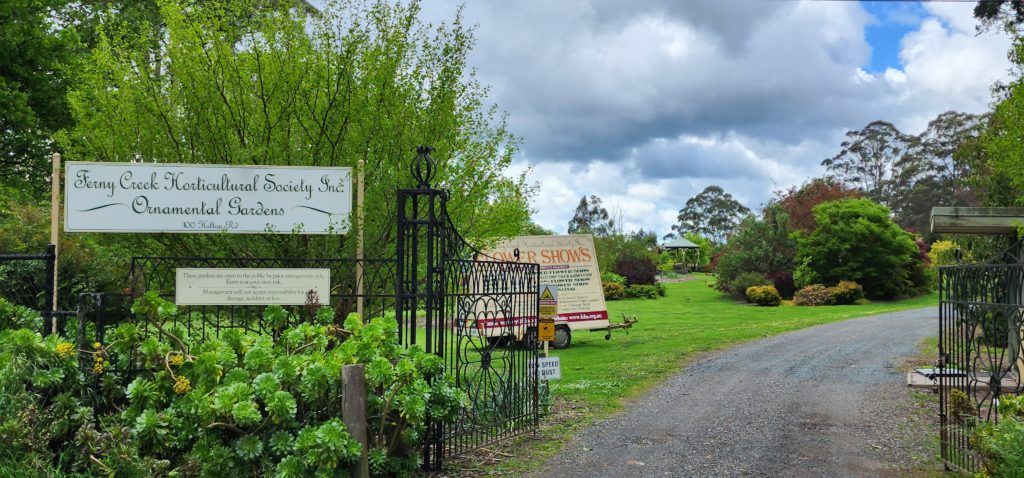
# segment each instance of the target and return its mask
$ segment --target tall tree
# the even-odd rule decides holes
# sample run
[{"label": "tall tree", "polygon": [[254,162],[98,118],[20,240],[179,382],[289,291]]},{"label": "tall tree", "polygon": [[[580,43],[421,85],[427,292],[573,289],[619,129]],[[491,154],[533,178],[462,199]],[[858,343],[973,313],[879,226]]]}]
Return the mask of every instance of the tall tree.
[{"label": "tall tree", "polygon": [[694,232],[705,236],[718,243],[723,242],[730,233],[736,228],[743,216],[749,213],[749,209],[741,204],[719,186],[715,185],[709,185],[702,192],[687,200],[684,206],[679,212],[677,218],[678,224],[672,226],[673,234],[684,234],[688,232]]},{"label": "tall tree", "polygon": [[1017,69],[1017,77],[1008,86],[1003,97],[995,106],[985,130],[976,142],[969,141],[962,145],[959,153],[973,158],[971,183],[980,188],[986,205],[995,206],[1024,206],[1024,38],[1018,37],[1014,46],[1015,55],[1011,55]]},{"label": "tall tree", "polygon": [[[101,161],[148,161],[194,163],[341,166],[366,165],[366,248],[372,254],[389,254],[395,233],[395,189],[411,185],[412,146],[426,143],[436,147],[434,183],[455,192],[447,210],[466,239],[515,236],[529,220],[528,200],[534,190],[523,177],[509,178],[505,174],[518,144],[498,110],[487,107],[486,89],[467,68],[466,60],[473,43],[471,31],[460,20],[429,27],[418,20],[419,5],[416,1],[329,2],[318,16],[289,6],[294,3],[259,0],[224,0],[217,2],[160,2],[160,26],[126,33],[116,22],[106,25],[68,100],[77,124],[59,138],[70,159]],[[347,257],[356,243],[349,238],[278,235],[258,238],[199,235],[122,239],[142,250],[175,254],[209,253],[239,255],[304,253]],[[163,46],[156,52],[150,47],[156,40]]]},{"label": "tall tree", "polygon": [[65,98],[69,80],[69,69],[77,63],[84,51],[75,28],[62,28],[62,23],[67,20],[65,2],[57,0],[6,0],[0,3],[0,98],[0,181],[19,184],[19,188],[42,186],[49,174],[48,155],[52,148],[50,137],[52,133],[71,124],[71,117]]},{"label": "tall tree", "polygon": [[589,199],[585,196],[581,197],[580,201],[568,226],[568,232],[571,234],[583,234],[588,233],[598,237],[608,236],[614,233],[615,229],[615,225],[608,212],[602,205],[601,199],[595,195],[591,195]]},{"label": "tall tree", "polygon": [[874,121],[861,130],[847,132],[839,153],[822,161],[822,165],[840,180],[857,188],[866,196],[871,199],[891,207],[894,203],[899,190],[898,183],[910,180],[921,171],[909,171],[914,159],[910,154],[916,144],[916,138],[901,132],[891,123],[883,121]]},{"label": "tall tree", "polygon": [[[816,228],[812,211],[815,206],[824,202],[834,200],[860,197],[859,191],[832,177],[811,179],[798,187],[794,186],[783,192],[778,192],[774,202],[788,217],[788,224],[792,229],[810,232]],[[766,207],[766,213],[770,210]]]},{"label": "tall tree", "polygon": [[966,156],[967,151],[960,149],[961,145],[980,136],[988,119],[988,114],[978,115],[953,111],[948,111],[939,115],[929,123],[925,131],[918,136],[918,148],[923,160],[929,164],[937,176],[937,180],[950,194],[944,196],[949,205],[959,205],[968,206],[975,205],[976,201],[966,181],[970,173],[970,162]]},{"label": "tall tree", "polygon": [[980,29],[989,29],[995,27],[1011,29],[1015,26],[1024,23],[1024,3],[1019,0],[979,0],[974,9],[974,16],[981,22]]}]

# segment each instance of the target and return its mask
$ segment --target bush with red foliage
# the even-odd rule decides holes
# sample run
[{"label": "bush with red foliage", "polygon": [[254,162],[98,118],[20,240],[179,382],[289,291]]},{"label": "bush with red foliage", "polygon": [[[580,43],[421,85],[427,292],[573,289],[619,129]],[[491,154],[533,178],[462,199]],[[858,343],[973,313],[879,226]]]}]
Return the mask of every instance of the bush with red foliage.
[{"label": "bush with red foliage", "polygon": [[792,272],[783,270],[771,273],[767,275],[767,278],[772,281],[775,288],[781,297],[785,299],[791,299],[796,291],[796,287]]},{"label": "bush with red foliage", "polygon": [[656,281],[656,277],[659,271],[656,263],[653,259],[646,257],[624,257],[617,262],[614,268],[615,273],[625,277],[628,285],[653,285]]},{"label": "bush with red foliage", "polygon": [[794,186],[784,192],[778,194],[777,203],[788,216],[790,227],[795,230],[800,230],[808,232],[812,231],[817,227],[812,212],[813,207],[824,202],[840,199],[861,197],[859,191],[846,185],[834,178],[827,177],[813,179],[805,183],[798,188]]}]

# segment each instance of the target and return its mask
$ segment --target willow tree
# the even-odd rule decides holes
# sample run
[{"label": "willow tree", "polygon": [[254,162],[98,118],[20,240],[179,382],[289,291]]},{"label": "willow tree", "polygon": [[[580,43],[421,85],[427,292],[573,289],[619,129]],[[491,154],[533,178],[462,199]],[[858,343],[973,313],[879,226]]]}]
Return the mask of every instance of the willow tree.
[{"label": "willow tree", "polygon": [[[60,136],[68,160],[280,165],[357,166],[364,161],[366,182],[366,240],[368,256],[388,257],[394,250],[395,188],[414,186],[411,170],[415,145],[434,145],[437,170],[433,184],[451,190],[449,210],[464,237],[480,241],[516,233],[529,221],[529,198],[533,193],[524,176],[512,177],[507,172],[519,140],[507,130],[505,116],[487,102],[486,91],[465,63],[473,42],[472,33],[457,16],[450,23],[429,27],[418,20],[419,3],[381,1],[329,3],[317,13],[296,3],[245,0],[198,2],[161,0],[159,4],[160,29],[141,34],[116,24],[106,24],[69,102],[77,125]],[[324,256],[351,257],[355,241],[351,234],[333,237],[281,236],[170,235],[120,237],[141,252],[181,254]]]}]

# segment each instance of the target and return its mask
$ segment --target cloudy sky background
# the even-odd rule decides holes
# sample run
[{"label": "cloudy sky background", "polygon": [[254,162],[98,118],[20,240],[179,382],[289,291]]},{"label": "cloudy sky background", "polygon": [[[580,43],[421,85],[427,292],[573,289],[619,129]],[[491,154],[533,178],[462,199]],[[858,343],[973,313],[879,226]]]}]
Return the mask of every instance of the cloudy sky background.
[{"label": "cloudy sky background", "polygon": [[[971,3],[935,3],[742,0],[636,0],[529,0],[512,2],[468,1],[463,12],[467,23],[477,25],[477,44],[470,61],[482,82],[492,87],[491,99],[510,115],[511,129],[525,140],[513,170],[534,166],[532,180],[540,183],[535,219],[544,227],[563,233],[581,195],[597,194],[628,231],[641,228],[667,234],[685,200],[712,184],[719,184],[750,208],[758,207],[777,191],[823,173],[820,161],[836,152],[845,132],[881,118],[892,122],[905,132],[918,134],[935,115],[951,109],[976,113],[988,110],[991,84],[1008,77],[1008,37],[998,33],[976,34]],[[457,0],[426,0],[422,19],[428,22],[451,20],[462,1]]]}]

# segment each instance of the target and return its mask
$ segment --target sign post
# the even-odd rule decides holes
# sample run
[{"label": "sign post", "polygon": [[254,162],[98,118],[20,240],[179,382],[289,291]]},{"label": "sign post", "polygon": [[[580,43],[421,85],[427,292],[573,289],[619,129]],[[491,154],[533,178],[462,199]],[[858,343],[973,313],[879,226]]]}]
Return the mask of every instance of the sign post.
[{"label": "sign post", "polygon": [[[58,272],[59,264],[59,233],[60,203],[61,169],[61,157],[59,153],[52,153],[51,206],[51,219],[50,242],[53,246],[53,251],[52,290],[47,292],[52,294],[52,305],[51,312],[59,309],[58,304],[59,276]],[[51,316],[51,329],[53,333],[57,333],[57,320],[55,316]]]},{"label": "sign post", "polygon": [[362,321],[367,321],[364,315],[364,268],[363,264],[364,254],[364,194],[365,160],[360,159],[357,174],[355,179],[356,205],[357,243],[355,274],[357,313]]},{"label": "sign post", "polygon": [[555,340],[555,326],[554,321],[557,314],[557,298],[558,290],[557,286],[547,285],[541,285],[539,289],[538,320],[538,330],[537,334],[538,340],[544,342],[544,356],[548,358],[549,352],[549,342]]}]

